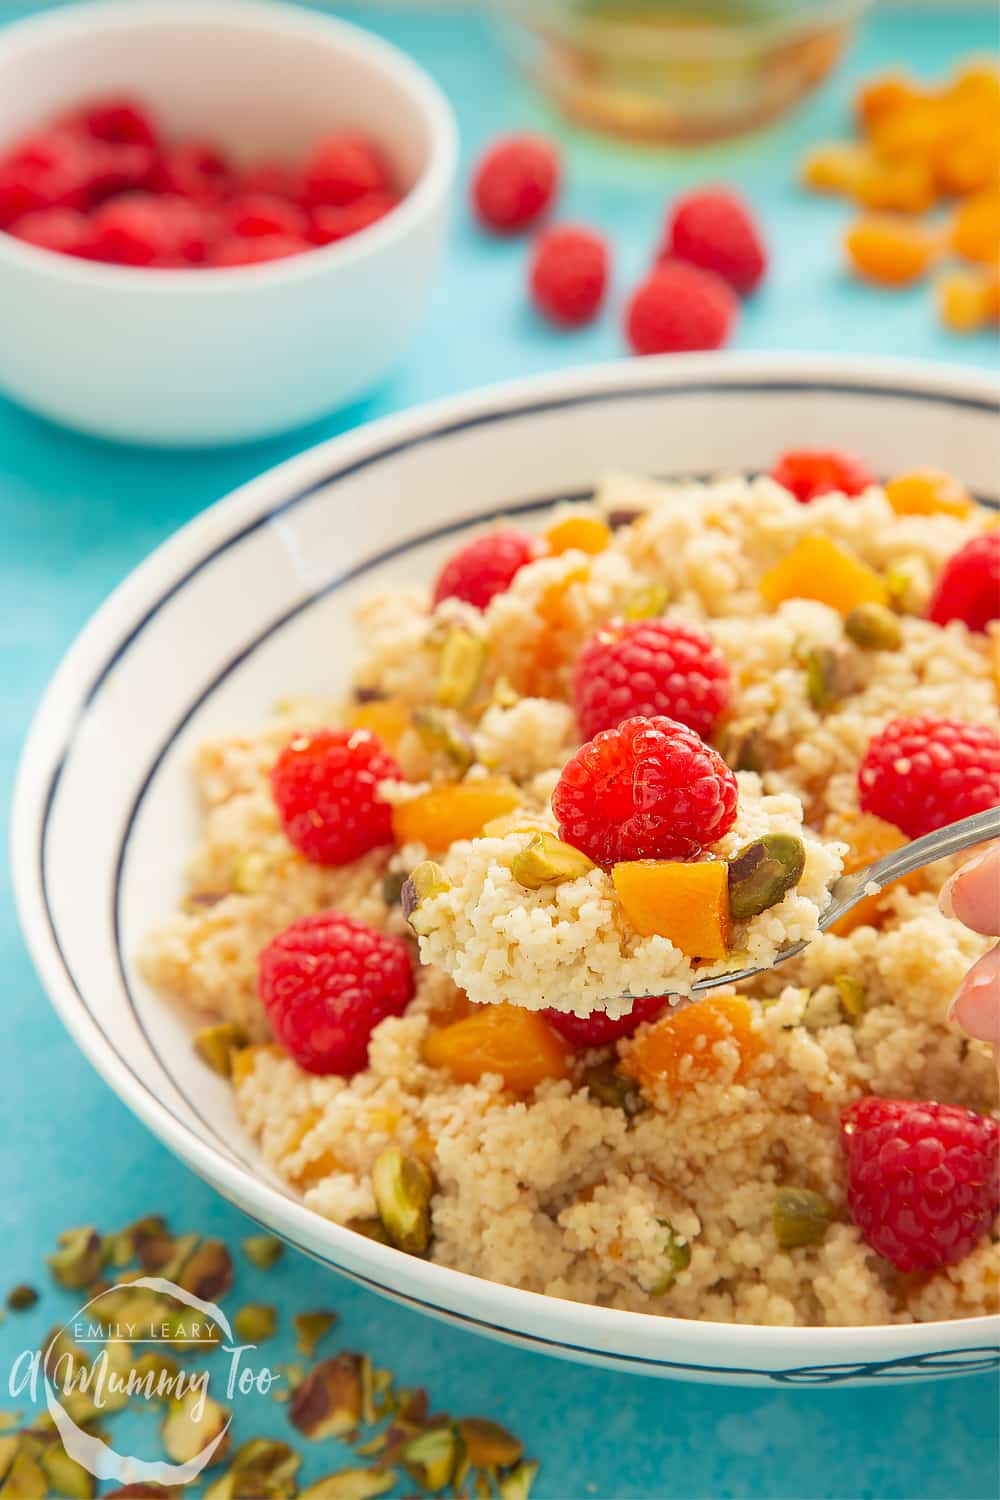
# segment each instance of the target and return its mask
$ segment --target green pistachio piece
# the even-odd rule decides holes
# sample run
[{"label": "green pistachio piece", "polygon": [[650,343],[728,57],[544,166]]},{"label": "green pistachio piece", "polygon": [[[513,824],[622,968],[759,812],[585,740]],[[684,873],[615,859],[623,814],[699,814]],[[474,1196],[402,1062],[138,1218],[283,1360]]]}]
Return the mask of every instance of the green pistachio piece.
[{"label": "green pistachio piece", "polygon": [[[168,1457],[176,1464],[183,1464],[192,1460],[224,1433],[231,1414],[219,1403],[199,1389],[189,1389],[184,1395],[170,1402],[166,1415],[161,1425],[161,1439]],[[207,1466],[221,1461],[228,1447],[228,1435],[224,1435],[214,1450]]]},{"label": "green pistachio piece", "polygon": [[233,1317],[233,1324],[237,1333],[246,1343],[257,1344],[273,1336],[277,1328],[277,1314],[274,1306],[265,1304],[247,1304],[237,1310]]},{"label": "green pistachio piece", "polygon": [[884,575],[884,579],[890,607],[897,613],[906,613],[907,601],[915,582],[913,572],[903,564],[889,566]]},{"label": "green pistachio piece", "polygon": [[775,1237],[782,1250],[821,1243],[834,1216],[832,1204],[824,1195],[806,1188],[786,1187],[778,1190],[772,1206],[772,1224]]},{"label": "green pistachio piece", "polygon": [[10,1435],[0,1436],[0,1489],[16,1457],[20,1443],[20,1435]]},{"label": "green pistachio piece", "polygon": [[869,602],[858,605],[849,612],[844,621],[844,632],[854,644],[865,650],[878,651],[897,651],[902,643],[902,632],[898,617],[892,610],[876,602]]},{"label": "green pistachio piece", "polygon": [[475,755],[472,740],[464,725],[445,711],[432,708],[420,708],[413,713],[413,726],[421,741],[428,750],[443,753],[459,773],[463,773],[474,763]]},{"label": "green pistachio piece", "polygon": [[519,1461],[523,1455],[523,1445],[520,1440],[499,1424],[485,1418],[469,1417],[461,1420],[457,1425],[464,1443],[468,1462],[475,1468],[507,1467]]},{"label": "green pistachio piece", "polygon": [[151,1395],[163,1395],[167,1389],[167,1383],[175,1381],[180,1369],[179,1363],[170,1355],[157,1349],[148,1349],[133,1364],[139,1380],[148,1381],[147,1388]]},{"label": "green pistachio piece", "polygon": [[184,1264],[180,1276],[179,1285],[204,1301],[217,1301],[231,1288],[233,1279],[233,1264],[228,1248],[220,1239],[205,1239]]},{"label": "green pistachio piece", "polygon": [[398,1478],[394,1471],[380,1468],[364,1469],[350,1468],[326,1476],[299,1493],[298,1500],[371,1500],[386,1493],[395,1487]]},{"label": "green pistachio piece", "polygon": [[625,618],[629,621],[661,617],[669,602],[669,592],[665,586],[654,584],[640,590],[635,594],[625,610]]},{"label": "green pistachio piece", "polygon": [[5,1500],[45,1500],[49,1489],[47,1477],[39,1461],[38,1444],[25,1441],[23,1434],[13,1439],[15,1451],[0,1488],[0,1496]]},{"label": "green pistachio piece", "polygon": [[720,752],[732,770],[762,773],[768,767],[766,735],[763,726],[748,719],[731,723],[723,733]]},{"label": "green pistachio piece", "polygon": [[245,1238],[242,1243],[242,1249],[247,1259],[258,1269],[271,1269],[283,1254],[284,1244],[274,1236],[264,1234]]},{"label": "green pistachio piece", "polygon": [[658,1296],[663,1295],[671,1289],[678,1274],[689,1266],[691,1257],[690,1244],[679,1240],[670,1222],[662,1219],[657,1221],[668,1232],[664,1250],[665,1270],[651,1290],[651,1295]]},{"label": "green pistachio piece", "polygon": [[848,662],[842,652],[832,647],[819,647],[806,653],[804,660],[807,692],[811,705],[819,711],[825,711],[853,691],[854,683]]},{"label": "green pistachio piece", "polygon": [[199,1237],[196,1233],[174,1236],[166,1232],[162,1234],[154,1233],[139,1237],[136,1242],[136,1249],[143,1271],[157,1273],[167,1280],[177,1281],[183,1268],[193,1255],[199,1244]]},{"label": "green pistachio piece", "polygon": [[102,1256],[104,1263],[120,1267],[124,1266],[141,1254],[142,1245],[152,1239],[173,1243],[166,1221],[161,1215],[147,1215],[114,1234],[105,1237],[102,1243]]},{"label": "green pistachio piece", "polygon": [[345,1227],[379,1243],[392,1246],[393,1241],[379,1218],[358,1218],[349,1221]]},{"label": "green pistachio piece", "polygon": [[609,1059],[589,1067],[584,1074],[584,1081],[591,1097],[600,1104],[622,1110],[629,1119],[633,1118],[646,1108],[646,1103],[636,1082],[620,1071],[613,1060]]},{"label": "green pistachio piece", "polygon": [[267,1439],[251,1439],[240,1446],[233,1455],[228,1469],[205,1490],[204,1500],[292,1500],[296,1493],[295,1476],[301,1464],[301,1457],[285,1442]]},{"label": "green pistachio piece", "polygon": [[796,834],[776,833],[766,835],[744,846],[728,864],[728,881],[730,912],[735,920],[745,920],[758,915],[776,904],[799,880],[804,869],[805,851],[803,841]]},{"label": "green pistachio piece", "polygon": [[326,1334],[335,1324],[338,1318],[335,1312],[323,1310],[316,1310],[293,1315],[293,1323],[299,1352],[307,1359],[312,1359],[317,1346]]},{"label": "green pistachio piece", "polygon": [[420,935],[425,935],[434,929],[433,919],[420,910],[422,903],[448,891],[452,888],[451,882],[440,865],[430,860],[425,860],[416,866],[403,885],[400,898],[403,914],[414,931]]},{"label": "green pistachio piece", "polygon": [[75,1290],[89,1286],[98,1276],[103,1264],[103,1254],[101,1238],[92,1226],[69,1229],[58,1236],[58,1249],[46,1259],[55,1279],[64,1287]]},{"label": "green pistachio piece", "polygon": [[450,1483],[464,1455],[464,1443],[460,1433],[454,1425],[448,1423],[426,1429],[405,1443],[401,1452],[401,1461],[408,1474],[426,1491],[437,1494]]},{"label": "green pistachio piece", "polygon": [[394,907],[400,903],[401,893],[406,877],[400,871],[393,871],[387,873],[383,879],[381,891],[383,900],[388,907]]},{"label": "green pistachio piece", "polygon": [[71,1458],[60,1442],[54,1442],[45,1446],[41,1456],[41,1466],[50,1484],[61,1500],[91,1500],[96,1492],[96,1480],[84,1467]]},{"label": "green pistachio piece", "polygon": [[362,1356],[346,1351],[318,1363],[296,1387],[290,1406],[290,1421],[308,1439],[315,1440],[331,1436],[343,1436],[360,1426],[363,1406],[362,1373]]},{"label": "green pistachio piece", "polygon": [[497,1483],[499,1500],[528,1500],[540,1465],[534,1461],[523,1461],[505,1474],[498,1476]]},{"label": "green pistachio piece", "polygon": [[39,1299],[39,1294],[35,1288],[27,1284],[18,1284],[9,1291],[6,1298],[6,1304],[12,1311],[24,1311],[35,1305]]},{"label": "green pistachio piece", "polygon": [[433,1179],[429,1168],[416,1157],[404,1156],[398,1146],[389,1145],[379,1154],[372,1168],[372,1185],[379,1216],[394,1245],[411,1254],[421,1255],[427,1251],[431,1236],[430,1209],[433,1187]]},{"label": "green pistachio piece", "polygon": [[487,653],[484,641],[461,626],[450,630],[444,642],[440,659],[435,699],[441,707],[463,708],[473,697],[479,684],[485,664]]},{"label": "green pistachio piece", "polygon": [[234,1023],[218,1023],[200,1029],[195,1035],[193,1043],[195,1051],[212,1070],[223,1077],[231,1077],[233,1052],[249,1045],[249,1036],[245,1029]]},{"label": "green pistachio piece", "polygon": [[858,1021],[866,1012],[866,994],[864,986],[854,976],[844,975],[836,975],[834,981],[842,1008],[847,1018],[852,1024]]},{"label": "green pistachio piece", "polygon": [[527,846],[516,854],[511,861],[511,873],[518,883],[528,889],[537,890],[546,885],[563,883],[588,874],[595,866],[585,854],[548,832],[539,832],[533,836]]}]

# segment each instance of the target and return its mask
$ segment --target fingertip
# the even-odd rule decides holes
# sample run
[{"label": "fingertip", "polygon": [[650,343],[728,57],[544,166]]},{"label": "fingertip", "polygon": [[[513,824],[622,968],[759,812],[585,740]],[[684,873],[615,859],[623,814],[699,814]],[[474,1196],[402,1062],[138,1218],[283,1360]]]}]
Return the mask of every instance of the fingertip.
[{"label": "fingertip", "polygon": [[961,867],[943,886],[939,895],[939,907],[943,914],[956,919],[974,931],[991,936],[1000,936],[1000,845],[994,844]]}]

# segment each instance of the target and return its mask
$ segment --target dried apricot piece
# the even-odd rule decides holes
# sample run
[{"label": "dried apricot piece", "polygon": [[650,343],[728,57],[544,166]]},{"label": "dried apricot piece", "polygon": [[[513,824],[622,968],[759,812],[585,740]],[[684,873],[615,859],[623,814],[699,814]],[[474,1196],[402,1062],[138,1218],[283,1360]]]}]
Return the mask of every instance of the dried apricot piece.
[{"label": "dried apricot piece", "polygon": [[994,186],[1000,176],[1000,123],[994,123],[956,140],[944,143],[932,159],[935,176],[940,192],[961,196]]},{"label": "dried apricot piece", "polygon": [[571,569],[562,577],[549,584],[538,599],[535,608],[535,616],[545,628],[538,636],[530,655],[523,661],[518,662],[516,688],[523,694],[529,696],[549,696],[558,688],[560,668],[564,665],[562,643],[558,637],[570,625],[572,617],[568,607],[568,596],[574,584],[586,581],[590,575],[589,566],[582,565]]},{"label": "dried apricot piece", "polygon": [[853,194],[861,204],[870,210],[910,214],[922,214],[932,207],[937,197],[937,188],[933,171],[927,163],[918,159],[877,161],[860,177]]},{"label": "dried apricot piece", "polygon": [[919,467],[891,478],[885,485],[885,495],[896,515],[924,515],[945,514],[965,519],[974,512],[975,504],[962,484],[955,477],[944,471],[928,467]]},{"label": "dried apricot piece", "polygon": [[430,1066],[448,1071],[456,1082],[475,1083],[485,1074],[500,1074],[507,1089],[526,1095],[545,1079],[567,1077],[569,1050],[551,1026],[536,1012],[502,1003],[476,1007],[475,1013],[442,1029],[430,1032],[424,1044],[423,1058]]},{"label": "dried apricot piece", "polygon": [[[894,825],[872,814],[859,813],[851,818],[842,820],[841,825],[831,832],[830,836],[848,842],[849,848],[844,860],[844,874],[852,874],[902,847],[907,841],[906,836]],[[899,881],[890,883],[877,893],[863,897],[855,907],[832,925],[829,931],[838,936],[846,936],[862,925],[879,926],[885,915],[885,896],[895,885],[904,884],[910,891],[919,891],[923,885],[923,878],[919,871]]]},{"label": "dried apricot piece", "polygon": [[604,521],[592,516],[579,515],[567,517],[551,526],[545,533],[545,539],[552,554],[559,555],[570,550],[577,550],[590,555],[596,555],[604,551],[611,541],[611,531]]},{"label": "dried apricot piece", "polygon": [[725,958],[729,950],[728,866],[722,861],[689,862],[640,860],[615,864],[612,872],[615,889],[624,914],[637,932],[644,936],[658,935],[666,938],[689,958],[716,959]]},{"label": "dried apricot piece", "polygon": [[712,995],[668,1014],[657,1022],[636,1041],[623,1067],[637,1079],[645,1092],[651,1093],[661,1086],[674,1096],[712,1079],[732,1062],[732,1044],[739,1052],[734,1078],[740,1082],[763,1049],[763,1043],[753,1027],[753,1009],[745,999],[732,995]]},{"label": "dried apricot piece", "polygon": [[392,810],[393,834],[398,847],[410,843],[420,843],[433,850],[444,850],[457,840],[474,838],[480,835],[485,824],[514,810],[520,803],[520,793],[509,783],[502,780],[484,780],[437,786],[410,801],[398,804]]},{"label": "dried apricot piece", "polygon": [[904,74],[895,72],[877,75],[862,84],[855,98],[855,111],[862,130],[869,130],[876,121],[883,119],[905,106],[918,102],[924,97],[924,93],[914,81]]},{"label": "dried apricot piece", "polygon": [[951,247],[966,260],[995,266],[1000,255],[1000,190],[977,193],[965,199],[958,207],[951,231]]},{"label": "dried apricot piece", "polygon": [[871,214],[860,218],[849,229],[845,239],[845,246],[851,266],[858,275],[884,286],[904,286],[918,280],[927,272],[939,253],[939,236],[922,224],[900,216]]},{"label": "dried apricot piece", "polygon": [[818,145],[807,154],[801,163],[800,176],[804,185],[815,191],[858,196],[862,185],[875,169],[878,160],[864,143],[834,141]]},{"label": "dried apricot piece", "polygon": [[762,577],[759,584],[760,592],[768,603],[776,605],[789,598],[804,598],[817,600],[845,615],[862,603],[888,604],[888,593],[885,582],[878,573],[836,543],[823,536],[811,535],[801,539],[792,550]]},{"label": "dried apricot piece", "polygon": [[347,714],[347,727],[351,729],[366,730],[376,735],[390,751],[395,751],[403,734],[410,726],[412,721],[410,705],[399,699],[386,698],[358,704],[352,707]]},{"label": "dried apricot piece", "polygon": [[970,267],[951,269],[938,278],[936,289],[939,314],[944,325],[953,332],[965,334],[979,331],[997,318],[1000,301],[1000,274]]}]

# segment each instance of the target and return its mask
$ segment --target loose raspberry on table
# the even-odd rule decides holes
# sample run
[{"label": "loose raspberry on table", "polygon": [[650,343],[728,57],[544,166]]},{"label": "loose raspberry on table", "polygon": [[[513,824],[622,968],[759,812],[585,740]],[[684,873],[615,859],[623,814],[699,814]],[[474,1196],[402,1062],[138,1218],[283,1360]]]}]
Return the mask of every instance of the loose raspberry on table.
[{"label": "loose raspberry on table", "polygon": [[325,865],[345,865],[373,848],[392,842],[391,808],[375,798],[379,782],[403,779],[399,767],[376,736],[365,730],[320,730],[294,737],[281,751],[271,773],[271,789],[287,838],[308,860]]},{"label": "loose raspberry on table", "polygon": [[631,1035],[642,1023],[654,1020],[669,1003],[669,996],[645,996],[634,999],[631,1013],[613,1020],[603,1011],[594,1011],[586,1018],[548,1008],[541,1012],[545,1019],[566,1041],[579,1050],[604,1046]]},{"label": "loose raspberry on table", "polygon": [[530,288],[534,303],[545,316],[558,325],[571,327],[583,325],[595,316],[603,300],[607,288],[609,272],[609,252],[605,239],[586,227],[575,225],[559,225],[543,231],[535,242],[529,273]]},{"label": "loose raspberry on table", "polygon": [[326,245],[349,237],[379,221],[395,208],[400,201],[398,195],[385,191],[369,193],[349,204],[339,205],[319,205],[311,213],[309,225],[309,237],[314,245]]},{"label": "loose raspberry on table", "polygon": [[320,204],[348,204],[368,193],[388,190],[391,184],[388,168],[379,150],[369,138],[357,132],[343,131],[328,137],[317,145],[308,157],[302,172],[301,195],[305,206],[314,207]]},{"label": "loose raspberry on table", "polygon": [[738,313],[738,300],[729,285],[714,273],[675,259],[660,263],[643,283],[634,291],[626,309],[625,330],[632,351],[640,355],[717,349],[727,343]]},{"label": "loose raspberry on table", "polygon": [[415,990],[409,954],[403,940],[378,933],[365,923],[333,910],[298,918],[264,948],[259,957],[258,990],[275,1037],[299,1065],[311,1073],[350,1076],[366,1068],[371,1031],[386,1017],[402,1015]]},{"label": "loose raspberry on table", "polygon": [[40,248],[83,258],[91,258],[94,250],[94,238],[90,222],[86,216],[73,209],[61,208],[49,208],[30,213],[15,221],[9,231],[13,236]]},{"label": "loose raspberry on table", "polygon": [[913,839],[1000,803],[1000,737],[991,727],[944,719],[929,714],[893,720],[871,740],[858,772],[860,808],[896,825]]},{"label": "loose raspberry on table", "polygon": [[731,680],[727,659],[700,627],[670,620],[652,619],[626,622],[615,620],[600,628],[580,652],[573,675],[574,703],[582,734],[587,739],[632,717],[662,715],[682,723],[707,739],[730,700]]},{"label": "loose raspberry on table", "polygon": [[475,166],[470,189],[473,208],[480,221],[486,228],[501,234],[516,233],[536,223],[554,203],[560,184],[561,166],[557,148],[543,137],[529,135],[518,135],[501,138],[488,147]]},{"label": "loose raspberry on table", "polygon": [[741,295],[748,295],[758,286],[767,268],[768,256],[759,228],[747,203],[735,193],[723,187],[711,187],[693,191],[677,200],[669,216],[662,257],[672,256],[719,275]]},{"label": "loose raspberry on table", "polygon": [[971,539],[945,563],[937,581],[928,609],[928,618],[941,626],[954,619],[963,621],[970,630],[983,632],[991,621],[1000,618],[1000,531],[991,531]]},{"label": "loose raspberry on table", "polygon": [[852,1218],[868,1245],[902,1272],[930,1270],[962,1260],[990,1229],[1000,1207],[1000,1125],[995,1119],[958,1106],[868,1097],[848,1106],[841,1115],[842,1142],[847,1160],[848,1202]]},{"label": "loose raspberry on table", "polygon": [[92,215],[95,258],[116,264],[168,268],[200,264],[205,261],[213,229],[212,222],[199,205],[179,197],[136,193],[109,200]]},{"label": "loose raspberry on table", "polygon": [[444,598],[456,597],[482,610],[493,597],[509,588],[517,572],[540,555],[541,545],[536,538],[509,527],[501,527],[470,542],[447,561],[438,576],[433,593],[433,602],[436,607]]},{"label": "loose raspberry on table", "polygon": [[668,717],[635,717],[591,739],[566,763],[552,797],[552,807],[558,821],[560,837],[603,866],[645,858],[674,860],[692,858],[729,831],[737,816],[738,785],[734,774],[718,754],[692,730]]},{"label": "loose raspberry on table", "polygon": [[788,450],[778,458],[770,472],[770,477],[790,492],[801,503],[806,503],[828,493],[840,492],[848,496],[857,496],[877,481],[875,476],[863,460],[852,454],[839,450],[804,450]]}]

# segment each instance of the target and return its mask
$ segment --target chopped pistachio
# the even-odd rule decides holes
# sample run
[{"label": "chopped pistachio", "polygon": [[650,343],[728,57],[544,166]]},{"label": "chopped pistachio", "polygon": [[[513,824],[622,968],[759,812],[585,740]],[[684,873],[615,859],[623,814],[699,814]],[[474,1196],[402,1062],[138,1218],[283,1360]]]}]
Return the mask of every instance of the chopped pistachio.
[{"label": "chopped pistachio", "polygon": [[231,1414],[219,1403],[199,1389],[188,1389],[184,1395],[171,1402],[161,1426],[161,1437],[165,1451],[172,1462],[183,1465],[201,1454],[206,1447],[221,1438],[208,1461],[206,1468],[221,1461],[228,1447],[228,1437],[226,1430]]},{"label": "chopped pistachio", "polygon": [[248,1343],[257,1344],[273,1336],[277,1327],[277,1314],[274,1306],[265,1304],[246,1304],[233,1315],[233,1325],[240,1337]]},{"label": "chopped pistachio", "polygon": [[461,708],[471,701],[479,684],[486,661],[486,645],[482,639],[461,627],[454,627],[447,635],[441,653],[436,690],[436,700],[441,707]]},{"label": "chopped pistachio", "polygon": [[233,891],[239,894],[251,895],[260,892],[266,882],[271,863],[267,855],[259,850],[251,850],[241,855],[234,863],[230,878]]},{"label": "chopped pistachio", "polygon": [[665,586],[654,584],[639,590],[625,608],[625,618],[629,620],[638,620],[662,616],[671,596]]},{"label": "chopped pistachio", "polygon": [[422,708],[413,713],[413,726],[423,745],[429,750],[443,753],[459,773],[464,773],[473,763],[475,758],[474,747],[470,735],[460,721],[440,709]]},{"label": "chopped pistachio", "polygon": [[661,1276],[650,1290],[651,1295],[658,1296],[663,1295],[671,1289],[678,1274],[689,1266],[691,1257],[690,1245],[686,1242],[680,1241],[669,1221],[660,1219],[658,1223],[667,1230],[667,1237],[663,1252],[666,1268]]},{"label": "chopped pistachio", "polygon": [[911,570],[902,563],[888,567],[884,575],[884,581],[890,606],[896,613],[905,613],[910,594],[916,580]]},{"label": "chopped pistachio", "polygon": [[193,1042],[195,1051],[210,1068],[221,1076],[227,1078],[231,1076],[233,1052],[249,1045],[249,1036],[245,1029],[234,1023],[218,1023],[200,1029],[195,1035]]},{"label": "chopped pistachio", "polygon": [[394,1471],[379,1468],[365,1469],[352,1468],[342,1470],[326,1476],[299,1493],[298,1500],[372,1500],[394,1488],[398,1478]]},{"label": "chopped pistachio", "polygon": [[169,1234],[142,1236],[137,1240],[137,1252],[144,1272],[156,1272],[166,1280],[177,1281],[183,1269],[199,1245],[199,1236],[194,1232],[176,1236]]},{"label": "chopped pistachio", "polygon": [[401,1462],[406,1470],[424,1490],[434,1493],[441,1491],[450,1483],[458,1468],[464,1452],[464,1442],[457,1428],[448,1422],[425,1430],[406,1442],[401,1451]]},{"label": "chopped pistachio", "polygon": [[317,1346],[324,1336],[335,1324],[338,1318],[335,1312],[323,1310],[315,1310],[294,1315],[293,1322],[299,1352],[307,1359],[311,1360]]},{"label": "chopped pistachio", "polygon": [[284,1253],[284,1244],[274,1236],[263,1234],[248,1237],[242,1241],[242,1247],[245,1257],[258,1269],[271,1269]]},{"label": "chopped pistachio", "polygon": [[507,676],[502,673],[497,679],[493,689],[492,698],[492,703],[504,708],[509,708],[514,706],[520,701],[520,697]]},{"label": "chopped pistachio", "polygon": [[301,1456],[286,1443],[276,1440],[257,1438],[243,1443],[232,1456],[229,1467],[205,1492],[204,1500],[291,1500],[296,1493],[295,1476],[301,1464]]},{"label": "chopped pistachio", "polygon": [[363,1404],[361,1356],[346,1351],[318,1363],[295,1390],[290,1409],[290,1421],[307,1439],[314,1440],[331,1436],[343,1436],[359,1427]]},{"label": "chopped pistachio", "polygon": [[401,900],[403,914],[417,935],[425,935],[432,930],[433,923],[425,911],[422,916],[420,910],[421,904],[451,889],[451,883],[440,865],[430,860],[424,860],[416,866],[402,887]]},{"label": "chopped pistachio", "polygon": [[518,883],[528,889],[537,890],[548,884],[560,884],[588,874],[594,867],[593,862],[582,852],[547,832],[539,832],[532,837],[528,845],[514,856],[511,862],[511,873]]},{"label": "chopped pistachio", "polygon": [[105,1265],[109,1264],[119,1267],[125,1266],[139,1254],[139,1242],[150,1237],[159,1237],[170,1238],[166,1220],[161,1215],[147,1215],[113,1234],[105,1237],[102,1243],[102,1257]]},{"label": "chopped pistachio", "polygon": [[513,1469],[497,1478],[499,1500],[528,1500],[540,1465],[534,1461],[523,1461]]},{"label": "chopped pistachio", "polygon": [[766,733],[763,725],[748,719],[731,723],[723,733],[720,752],[732,770],[762,773],[768,766]]},{"label": "chopped pistachio", "polygon": [[49,1482],[61,1500],[91,1500],[96,1492],[96,1480],[83,1466],[70,1457],[60,1442],[54,1442],[45,1446],[41,1456],[41,1466]]},{"label": "chopped pistachio", "polygon": [[404,1156],[398,1146],[389,1145],[378,1155],[372,1169],[372,1184],[379,1217],[397,1248],[418,1255],[425,1253],[430,1243],[430,1207],[433,1190],[433,1179],[429,1168],[416,1157]]},{"label": "chopped pistachio", "polygon": [[376,1409],[374,1386],[374,1373],[371,1359],[366,1355],[362,1357],[361,1372],[362,1398],[362,1422],[370,1427],[378,1421],[378,1413]]},{"label": "chopped pistachio", "polygon": [[76,1290],[85,1288],[99,1275],[103,1261],[101,1238],[91,1225],[67,1230],[58,1236],[58,1249],[46,1259],[55,1279],[64,1287]]},{"label": "chopped pistachio", "polygon": [[8,1436],[0,1436],[0,1487],[7,1475],[15,1459],[19,1446],[20,1440],[18,1434]]},{"label": "chopped pistachio", "polygon": [[618,530],[633,524],[647,514],[647,507],[643,506],[634,507],[618,507],[606,511],[605,516],[606,523],[613,531]]},{"label": "chopped pistachio", "polygon": [[391,871],[386,874],[382,883],[381,893],[383,900],[388,907],[394,907],[400,903],[402,889],[406,878],[401,871]]},{"label": "chopped pistachio", "polygon": [[813,707],[820,711],[826,710],[853,691],[855,685],[850,671],[849,664],[843,652],[832,647],[823,646],[807,651],[804,660],[807,694]]},{"label": "chopped pistachio", "polygon": [[519,1461],[523,1455],[523,1443],[505,1428],[489,1419],[470,1417],[460,1420],[458,1427],[465,1444],[467,1457],[472,1466],[479,1468],[499,1467],[505,1468]]},{"label": "chopped pistachio", "polygon": [[[7,1433],[17,1428],[20,1424],[23,1414],[18,1411],[0,1411],[0,1433]],[[0,1465],[0,1475],[2,1475],[2,1465]]]},{"label": "chopped pistachio", "polygon": [[746,920],[763,912],[776,904],[798,883],[804,869],[805,851],[803,840],[794,834],[777,833],[766,835],[745,845],[728,863],[728,884],[730,913],[737,920]]},{"label": "chopped pistachio", "polygon": [[628,1118],[633,1118],[646,1108],[646,1103],[636,1082],[618,1069],[614,1060],[609,1059],[585,1069],[584,1078],[590,1096],[601,1104],[622,1110]]},{"label": "chopped pistachio", "polygon": [[24,1311],[35,1305],[39,1299],[39,1294],[35,1288],[27,1284],[22,1283],[14,1286],[8,1293],[6,1299],[6,1304],[12,1311]]},{"label": "chopped pistachio", "polygon": [[216,1301],[231,1288],[233,1277],[233,1264],[228,1248],[222,1241],[215,1239],[205,1239],[184,1264],[180,1276],[179,1285],[204,1301]]},{"label": "chopped pistachio", "polygon": [[778,1190],[772,1205],[772,1224],[775,1237],[780,1247],[786,1249],[816,1244],[823,1240],[833,1216],[833,1206],[824,1195],[806,1188],[786,1187]]},{"label": "chopped pistachio", "polygon": [[170,1355],[158,1349],[148,1349],[135,1361],[134,1368],[138,1377],[141,1381],[149,1377],[151,1393],[163,1395],[167,1383],[175,1380],[180,1368],[178,1362]]},{"label": "chopped pistachio", "polygon": [[852,1024],[858,1021],[866,1012],[866,994],[864,986],[855,977],[848,975],[836,975],[834,981],[842,1008],[847,1018]]},{"label": "chopped pistachio", "polygon": [[359,1218],[348,1221],[345,1227],[365,1237],[386,1245],[392,1245],[393,1242],[381,1220],[377,1218]]},{"label": "chopped pistachio", "polygon": [[16,1445],[0,1489],[0,1496],[5,1500],[44,1500],[48,1493],[48,1479],[40,1463],[37,1444],[27,1442],[20,1436],[11,1440]]},{"label": "chopped pistachio", "polygon": [[849,612],[844,621],[844,632],[854,644],[865,650],[892,651],[898,650],[902,642],[902,633],[898,617],[892,610],[876,602],[861,603]]}]

